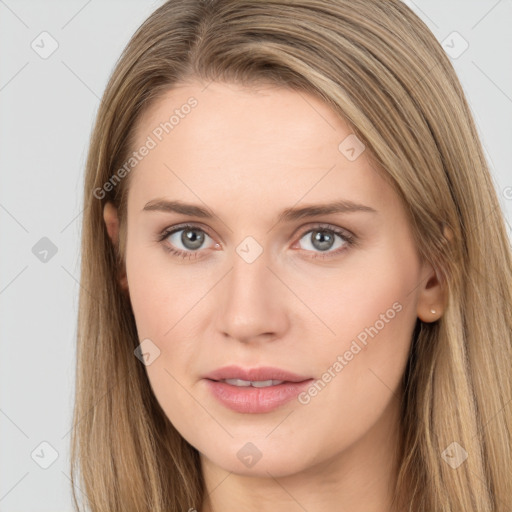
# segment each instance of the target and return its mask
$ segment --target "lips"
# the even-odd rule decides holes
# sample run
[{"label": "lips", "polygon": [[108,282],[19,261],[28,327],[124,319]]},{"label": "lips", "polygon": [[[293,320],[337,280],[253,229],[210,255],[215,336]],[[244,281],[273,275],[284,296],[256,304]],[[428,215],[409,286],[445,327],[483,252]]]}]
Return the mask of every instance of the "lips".
[{"label": "lips", "polygon": [[248,369],[233,365],[220,368],[206,375],[204,378],[211,380],[218,381],[229,379],[236,379],[253,382],[259,382],[272,380],[275,381],[291,382],[298,383],[312,378],[308,376],[302,376],[282,369],[271,367],[263,367]]},{"label": "lips", "polygon": [[248,369],[236,366],[227,366],[209,373],[203,378],[209,391],[223,406],[240,413],[262,413],[271,411],[288,403],[312,382],[312,378],[300,375],[279,368],[265,367]]}]

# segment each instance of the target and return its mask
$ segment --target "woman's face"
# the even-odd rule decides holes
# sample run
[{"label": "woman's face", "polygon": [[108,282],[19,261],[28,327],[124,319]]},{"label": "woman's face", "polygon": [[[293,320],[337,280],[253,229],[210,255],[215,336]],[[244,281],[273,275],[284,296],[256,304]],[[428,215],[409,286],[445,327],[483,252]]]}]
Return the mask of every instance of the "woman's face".
[{"label": "woman's face", "polygon": [[[346,123],[316,97],[282,88],[249,89],[226,83],[192,83],[176,87],[147,111],[137,126],[137,158],[128,195],[126,275],[147,374],[155,395],[172,424],[209,464],[240,474],[283,476],[300,472],[344,454],[396,426],[400,387],[416,320],[432,308],[431,266],[421,263],[403,205],[394,190],[369,163],[368,155]],[[332,212],[319,210],[333,204]]]}]

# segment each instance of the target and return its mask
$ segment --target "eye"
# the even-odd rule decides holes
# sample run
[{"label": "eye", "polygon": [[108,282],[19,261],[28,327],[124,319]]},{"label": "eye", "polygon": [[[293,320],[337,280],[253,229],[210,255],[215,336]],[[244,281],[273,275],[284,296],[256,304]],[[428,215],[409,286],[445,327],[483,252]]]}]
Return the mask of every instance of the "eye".
[{"label": "eye", "polygon": [[[203,246],[208,238],[212,243],[213,239],[202,229],[196,226],[190,225],[186,225],[167,229],[159,237],[159,242],[169,242],[163,244],[165,249],[171,253],[179,257],[192,259],[198,257],[200,250],[207,248]],[[214,243],[208,247],[219,246],[219,244]]]},{"label": "eye", "polygon": [[[221,248],[220,244],[216,243],[202,228],[194,225],[183,225],[165,229],[159,236],[158,241],[163,243],[165,250],[178,257],[185,259],[194,259],[202,257],[202,249],[213,248]],[[311,258],[315,258],[326,259],[337,255],[355,244],[355,236],[347,231],[335,226],[327,225],[319,225],[303,233],[298,242],[304,241],[304,250],[315,253]],[[205,247],[205,243],[209,239],[211,243]]]},{"label": "eye", "polygon": [[309,230],[302,235],[299,241],[304,241],[304,250],[316,252],[319,253],[311,257],[315,258],[328,258],[339,254],[355,243],[355,237],[346,231],[336,227],[328,225],[321,225]]}]

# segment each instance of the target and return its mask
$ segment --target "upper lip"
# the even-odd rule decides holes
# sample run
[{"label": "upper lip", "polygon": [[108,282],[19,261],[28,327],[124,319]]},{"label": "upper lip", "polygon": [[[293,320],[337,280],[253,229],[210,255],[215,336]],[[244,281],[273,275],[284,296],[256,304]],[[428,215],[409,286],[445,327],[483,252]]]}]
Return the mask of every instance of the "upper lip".
[{"label": "upper lip", "polygon": [[291,382],[301,382],[310,379],[310,377],[302,376],[283,369],[272,367],[245,368],[235,365],[231,365],[229,366],[221,367],[205,375],[204,378],[217,381],[227,379],[238,379],[248,381],[260,381],[275,380]]}]

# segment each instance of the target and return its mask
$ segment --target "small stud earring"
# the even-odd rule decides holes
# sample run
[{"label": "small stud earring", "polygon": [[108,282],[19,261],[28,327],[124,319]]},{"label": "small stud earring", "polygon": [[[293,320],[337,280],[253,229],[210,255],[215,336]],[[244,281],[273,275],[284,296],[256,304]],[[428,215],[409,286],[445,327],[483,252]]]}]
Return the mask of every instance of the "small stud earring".
[{"label": "small stud earring", "polygon": [[431,309],[430,311],[432,314],[436,314],[437,313],[435,309]]}]

